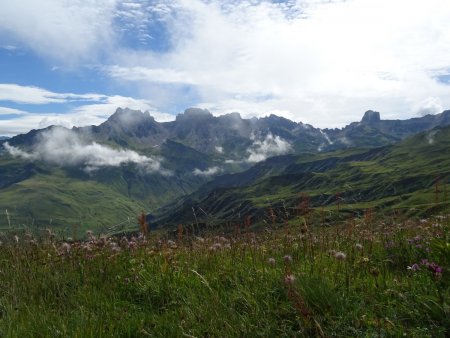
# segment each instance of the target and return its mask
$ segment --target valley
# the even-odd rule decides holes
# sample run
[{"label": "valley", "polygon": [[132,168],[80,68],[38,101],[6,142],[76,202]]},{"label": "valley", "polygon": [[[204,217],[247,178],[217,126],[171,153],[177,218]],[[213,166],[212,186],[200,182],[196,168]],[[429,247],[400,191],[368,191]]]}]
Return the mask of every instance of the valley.
[{"label": "valley", "polygon": [[[272,115],[264,118],[242,119],[238,113],[216,117],[204,109],[189,108],[172,122],[157,123],[148,113],[119,108],[107,121],[98,126],[68,129],[55,126],[19,135],[3,141],[0,153],[0,206],[3,228],[13,227],[41,229],[54,226],[67,235],[74,228],[101,232],[118,223],[124,223],[133,230],[136,215],[144,211],[153,227],[175,226],[180,223],[207,222],[215,224],[231,221],[239,221],[248,216],[263,222],[268,208],[293,209],[306,195],[312,208],[332,209],[341,204],[344,212],[360,214],[366,209],[391,210],[402,208],[415,215],[427,214],[447,210],[450,163],[450,139],[449,134],[450,112],[402,121],[381,120],[379,113],[367,111],[362,120],[341,129],[323,130]],[[439,205],[433,205],[436,184],[441,195]]]}]

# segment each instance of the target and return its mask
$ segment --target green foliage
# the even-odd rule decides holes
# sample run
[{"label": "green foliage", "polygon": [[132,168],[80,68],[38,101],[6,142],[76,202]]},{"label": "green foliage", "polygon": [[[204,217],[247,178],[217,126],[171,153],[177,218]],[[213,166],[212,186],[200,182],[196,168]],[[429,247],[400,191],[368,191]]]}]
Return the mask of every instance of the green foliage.
[{"label": "green foliage", "polygon": [[269,229],[256,235],[245,231],[235,237],[204,236],[198,237],[181,232],[175,242],[162,234],[154,234],[148,239],[102,238],[68,244],[55,242],[49,237],[38,243],[28,235],[3,236],[0,248],[0,335],[11,337],[102,337],[115,336],[136,337],[140,336],[163,337],[191,336],[196,337],[230,337],[389,336],[446,337],[450,332],[450,297],[448,249],[449,221],[447,217],[400,223],[397,219],[372,220],[356,219],[330,227],[311,227],[305,232],[306,219],[288,224],[278,230]]}]

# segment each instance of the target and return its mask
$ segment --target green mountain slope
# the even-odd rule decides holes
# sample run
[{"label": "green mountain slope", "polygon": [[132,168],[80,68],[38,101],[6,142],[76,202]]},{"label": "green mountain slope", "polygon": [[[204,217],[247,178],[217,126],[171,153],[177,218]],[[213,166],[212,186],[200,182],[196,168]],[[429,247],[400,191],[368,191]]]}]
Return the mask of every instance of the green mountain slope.
[{"label": "green mountain slope", "polygon": [[[30,162],[13,158],[4,154],[0,159],[0,228],[5,228],[11,224],[16,227],[27,226],[44,227],[50,225],[60,227],[69,227],[73,225],[80,225],[84,228],[97,230],[102,227],[115,224],[130,218],[134,222],[136,215],[142,211],[149,212],[174,199],[194,191],[208,179],[204,177],[173,172],[167,174],[143,172],[140,168],[133,164],[122,165],[118,167],[107,167],[91,172],[75,167],[53,167],[43,162]],[[9,218],[8,222],[5,210],[8,210]]]},{"label": "green mountain slope", "polygon": [[[223,222],[241,219],[247,215],[261,219],[269,207],[292,209],[301,201],[302,194],[307,194],[311,205],[337,209],[338,200],[341,208],[356,212],[371,208],[416,208],[415,213],[434,212],[444,209],[448,210],[450,199],[446,192],[450,190],[450,127],[438,128],[415,135],[398,144],[369,150],[359,149],[346,150],[316,155],[288,156],[275,157],[256,165],[245,172],[217,177],[195,193],[161,210],[156,220],[159,224],[186,222],[194,222],[194,211],[198,220]],[[438,186],[437,198],[440,203],[436,205],[436,181]]]}]

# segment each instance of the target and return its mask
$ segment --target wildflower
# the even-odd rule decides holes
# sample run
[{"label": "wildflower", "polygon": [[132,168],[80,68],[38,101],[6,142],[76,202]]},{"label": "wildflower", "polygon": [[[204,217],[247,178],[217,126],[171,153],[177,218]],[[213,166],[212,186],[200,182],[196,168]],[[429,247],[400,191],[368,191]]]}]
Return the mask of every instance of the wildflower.
[{"label": "wildflower", "polygon": [[172,240],[168,240],[167,243],[168,247],[173,248],[177,248],[177,247],[176,243]]},{"label": "wildflower", "polygon": [[287,264],[288,264],[292,263],[293,259],[292,260],[292,256],[288,255],[285,255],[283,258],[284,262]]},{"label": "wildflower", "polygon": [[121,251],[121,248],[119,246],[115,245],[113,246],[111,246],[111,250],[113,253],[117,253]]},{"label": "wildflower", "polygon": [[106,246],[108,242],[108,240],[106,236],[103,235],[101,236],[99,241],[97,241],[97,245],[100,247]]},{"label": "wildflower", "polygon": [[416,271],[420,270],[420,268],[418,264],[416,263],[415,263],[412,265],[407,267],[407,270]]},{"label": "wildflower", "polygon": [[61,244],[59,252],[60,251],[62,253],[66,253],[66,254],[70,252],[71,248],[71,245],[68,243],[65,242]]},{"label": "wildflower", "polygon": [[295,276],[291,274],[287,275],[286,275],[284,279],[285,284],[289,285],[293,285],[295,281]]},{"label": "wildflower", "polygon": [[218,238],[219,242],[224,243],[226,243],[230,241],[226,238],[222,236]]},{"label": "wildflower", "polygon": [[275,258],[271,257],[268,259],[268,261],[269,265],[274,266],[275,266],[276,263]]},{"label": "wildflower", "polygon": [[128,239],[124,236],[120,239],[120,246],[123,248],[127,248],[129,247],[129,243]]},{"label": "wildflower", "polygon": [[427,266],[429,263],[427,259],[422,259],[421,261],[421,265],[423,265]]},{"label": "wildflower", "polygon": [[356,249],[360,250],[364,249],[363,248],[362,244],[358,243],[355,244]]},{"label": "wildflower", "polygon": [[438,263],[433,262],[428,264],[427,263],[427,268],[437,276],[441,274],[442,272],[442,267],[437,264]]},{"label": "wildflower", "polygon": [[346,258],[346,254],[342,252],[339,251],[335,253],[334,256],[337,260],[345,260]]}]

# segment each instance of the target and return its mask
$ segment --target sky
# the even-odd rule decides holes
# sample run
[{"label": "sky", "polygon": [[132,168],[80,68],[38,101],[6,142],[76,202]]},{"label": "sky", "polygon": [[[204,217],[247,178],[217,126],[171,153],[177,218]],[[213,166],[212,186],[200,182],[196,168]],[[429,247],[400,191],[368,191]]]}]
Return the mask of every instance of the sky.
[{"label": "sky", "polygon": [[447,0],[297,0],[276,1],[250,0],[132,0],[128,1],[108,0],[0,0],[0,135],[11,136],[55,124],[67,127],[98,124],[106,120],[118,107],[147,110],[159,121],[169,121],[189,107],[208,108],[215,116],[238,111],[244,118],[274,114],[320,127],[341,127],[360,119],[367,109],[379,111],[383,119],[403,119],[438,113],[450,108],[450,7]]}]

